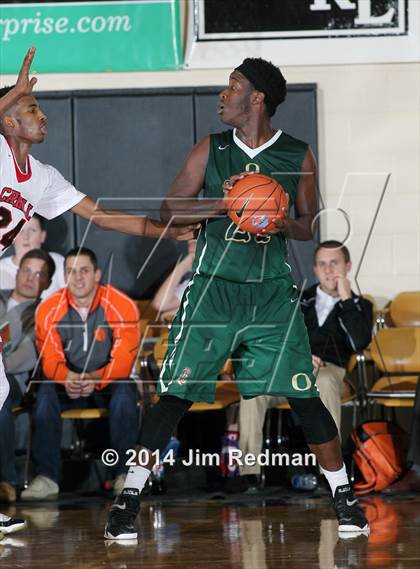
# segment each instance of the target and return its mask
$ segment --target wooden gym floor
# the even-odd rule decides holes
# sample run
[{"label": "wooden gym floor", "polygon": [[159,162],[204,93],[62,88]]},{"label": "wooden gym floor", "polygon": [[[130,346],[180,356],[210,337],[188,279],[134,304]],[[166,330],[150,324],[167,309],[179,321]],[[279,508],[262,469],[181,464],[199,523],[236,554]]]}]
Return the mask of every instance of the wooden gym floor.
[{"label": "wooden gym floor", "polygon": [[2,507],[2,512],[25,517],[29,523],[27,529],[5,537],[0,543],[0,568],[85,569],[107,568],[112,569],[146,568],[191,569],[340,569],[367,568],[420,569],[420,495],[389,499],[375,495],[364,502],[372,530],[369,539],[362,535],[355,539],[344,540],[338,539],[337,528],[329,497],[324,493],[290,495],[281,490],[271,488],[261,494],[250,496],[239,495],[229,496],[202,494],[194,497],[166,496],[162,499],[148,497],[144,499],[139,523],[140,535],[139,543],[106,542],[102,537],[107,508],[111,501],[101,497],[83,497],[65,494],[59,502],[29,505],[21,503],[12,508]]}]

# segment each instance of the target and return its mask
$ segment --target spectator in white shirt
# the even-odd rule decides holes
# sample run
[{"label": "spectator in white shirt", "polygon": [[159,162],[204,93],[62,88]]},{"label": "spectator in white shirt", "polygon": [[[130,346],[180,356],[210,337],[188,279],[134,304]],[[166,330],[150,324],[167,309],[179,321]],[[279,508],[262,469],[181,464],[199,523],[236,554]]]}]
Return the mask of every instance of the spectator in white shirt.
[{"label": "spectator in white shirt", "polygon": [[[44,218],[35,213],[29,222],[26,223],[14,241],[14,253],[12,256],[0,259],[0,290],[14,289],[15,285],[16,276],[22,257],[29,251],[35,249],[40,249],[45,242],[47,237]],[[59,289],[65,287],[64,272],[64,257],[58,253],[54,252],[48,252],[54,261],[56,269],[51,284],[42,294],[42,299],[46,298]]]}]

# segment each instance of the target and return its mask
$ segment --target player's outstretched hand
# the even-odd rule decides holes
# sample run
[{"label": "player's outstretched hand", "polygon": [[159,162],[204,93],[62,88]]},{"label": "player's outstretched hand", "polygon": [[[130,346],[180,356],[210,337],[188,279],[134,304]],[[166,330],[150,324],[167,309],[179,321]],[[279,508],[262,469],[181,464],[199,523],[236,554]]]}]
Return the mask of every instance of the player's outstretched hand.
[{"label": "player's outstretched hand", "polygon": [[200,224],[195,224],[180,226],[173,226],[169,227],[165,224],[156,220],[148,219],[148,223],[147,227],[146,236],[156,238],[161,237],[167,239],[173,239],[177,240],[188,241],[196,238],[196,234],[200,228]]},{"label": "player's outstretched hand", "polygon": [[192,225],[180,227],[170,227],[166,233],[164,237],[183,241],[188,241],[197,238],[197,233],[200,226],[199,224],[195,224],[197,225]]},{"label": "player's outstretched hand", "polygon": [[35,47],[31,47],[28,51],[24,59],[20,70],[18,76],[15,86],[16,91],[18,91],[21,96],[27,95],[31,93],[33,88],[37,81],[36,77],[29,78],[29,74],[31,65],[35,55]]}]

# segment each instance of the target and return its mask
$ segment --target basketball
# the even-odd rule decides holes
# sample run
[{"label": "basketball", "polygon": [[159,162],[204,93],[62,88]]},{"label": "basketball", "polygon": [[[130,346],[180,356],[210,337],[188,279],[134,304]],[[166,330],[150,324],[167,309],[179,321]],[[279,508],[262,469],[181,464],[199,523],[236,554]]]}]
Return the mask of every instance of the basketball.
[{"label": "basketball", "polygon": [[287,217],[287,212],[289,197],[280,184],[275,180],[265,175],[259,174],[253,174],[238,180],[233,186],[228,195],[230,202],[228,214],[231,220],[243,230],[248,232],[257,234],[263,232],[261,230],[270,231],[276,228],[273,218],[283,218]]}]

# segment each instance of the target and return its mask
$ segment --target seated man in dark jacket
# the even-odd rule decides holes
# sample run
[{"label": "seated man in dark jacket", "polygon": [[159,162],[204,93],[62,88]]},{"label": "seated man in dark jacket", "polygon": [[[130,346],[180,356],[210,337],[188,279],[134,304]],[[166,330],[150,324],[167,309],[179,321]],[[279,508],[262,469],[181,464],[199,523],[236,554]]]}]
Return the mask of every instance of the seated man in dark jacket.
[{"label": "seated man in dark jacket", "polygon": [[[355,352],[363,349],[371,342],[372,320],[372,303],[352,292],[350,282],[347,276],[352,267],[348,249],[340,242],[331,240],[320,243],[314,254],[314,270],[319,282],[303,292],[301,299],[301,307],[308,332],[317,384],[321,399],[333,417],[340,433],[341,415],[341,397],[343,393],[345,369],[350,357]],[[260,454],[262,446],[262,431],[266,410],[270,407],[275,407],[285,399],[275,397],[263,396],[248,400],[241,400],[240,409],[240,448],[243,453]],[[241,475],[252,476],[261,473],[258,465],[241,467]]]},{"label": "seated man in dark jacket", "polygon": [[303,292],[301,299],[301,306],[309,336],[314,366],[317,376],[317,384],[321,398],[333,417],[339,431],[341,420],[341,398],[346,366],[352,354],[367,347],[371,340],[372,328],[372,303],[352,292],[350,282],[347,276],[351,269],[351,262],[348,249],[338,241],[325,241],[318,246],[314,255],[314,272],[319,282]]}]

